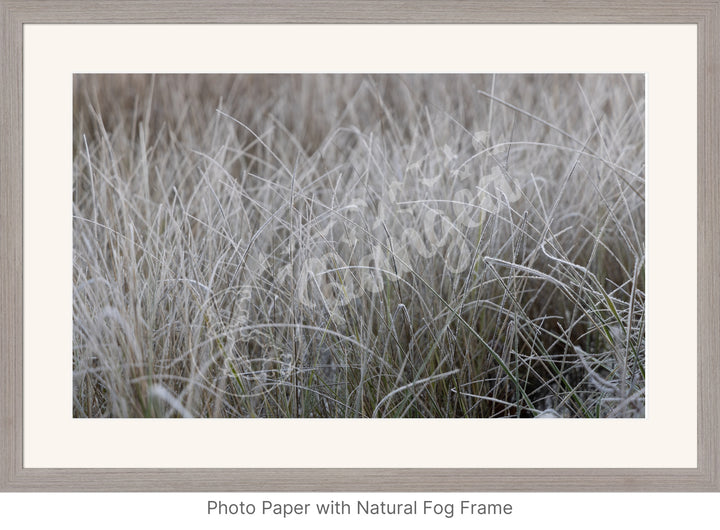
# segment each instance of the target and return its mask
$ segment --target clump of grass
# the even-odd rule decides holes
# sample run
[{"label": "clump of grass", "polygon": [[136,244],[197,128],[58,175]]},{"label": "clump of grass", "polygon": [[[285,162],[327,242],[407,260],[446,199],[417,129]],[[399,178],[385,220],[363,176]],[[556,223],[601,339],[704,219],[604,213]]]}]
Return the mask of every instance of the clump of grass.
[{"label": "clump of grass", "polygon": [[568,417],[635,417],[644,415],[644,93],[642,76],[598,75],[158,75],[75,75],[74,134],[74,415],[81,417],[531,417],[549,410]]}]

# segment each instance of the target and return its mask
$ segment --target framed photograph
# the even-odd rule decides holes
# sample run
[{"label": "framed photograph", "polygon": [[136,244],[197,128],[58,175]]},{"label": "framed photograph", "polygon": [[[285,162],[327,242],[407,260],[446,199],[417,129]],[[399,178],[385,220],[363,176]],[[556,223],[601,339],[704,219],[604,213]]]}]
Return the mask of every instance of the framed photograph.
[{"label": "framed photograph", "polygon": [[522,9],[499,2],[366,2],[147,2],[109,6],[95,2],[1,2],[2,24],[2,291],[0,478],[3,490],[126,491],[554,491],[640,490],[717,491],[718,469],[718,271],[718,2],[658,2],[648,11],[633,3],[520,2]]}]

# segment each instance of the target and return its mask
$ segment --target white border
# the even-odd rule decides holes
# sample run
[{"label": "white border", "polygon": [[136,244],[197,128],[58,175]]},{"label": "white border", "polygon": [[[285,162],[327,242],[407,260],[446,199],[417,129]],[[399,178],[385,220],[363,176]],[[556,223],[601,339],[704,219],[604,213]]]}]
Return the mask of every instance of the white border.
[{"label": "white border", "polygon": [[[688,25],[449,25],[324,25],[248,25],[24,25],[24,467],[666,467],[696,467],[696,330],[696,219],[697,144],[696,27]],[[647,418],[631,420],[83,420],[72,419],[72,243],[71,207],[72,157],[72,72],[333,72],[646,72],[648,93],[647,272]]]}]

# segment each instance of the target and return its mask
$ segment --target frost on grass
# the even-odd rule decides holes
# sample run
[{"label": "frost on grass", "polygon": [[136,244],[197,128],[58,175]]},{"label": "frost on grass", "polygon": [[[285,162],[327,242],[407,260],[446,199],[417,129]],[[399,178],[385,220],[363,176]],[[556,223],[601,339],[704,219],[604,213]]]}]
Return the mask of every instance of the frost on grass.
[{"label": "frost on grass", "polygon": [[92,75],[74,76],[74,415],[86,417],[644,417],[645,385],[644,94],[640,75]]}]

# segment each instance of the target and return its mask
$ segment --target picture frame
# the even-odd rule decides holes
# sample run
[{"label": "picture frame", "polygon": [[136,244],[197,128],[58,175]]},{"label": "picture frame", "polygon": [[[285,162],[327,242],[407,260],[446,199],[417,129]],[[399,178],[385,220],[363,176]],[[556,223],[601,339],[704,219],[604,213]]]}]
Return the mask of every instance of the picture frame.
[{"label": "picture frame", "polygon": [[[647,3],[601,2],[578,3],[525,1],[519,3],[417,0],[410,11],[404,2],[362,1],[327,2],[312,0],[300,3],[280,0],[259,4],[251,1],[213,1],[194,3],[167,1],[111,3],[80,1],[0,1],[3,35],[0,128],[3,133],[0,155],[2,235],[0,259],[2,314],[0,325],[0,491],[562,491],[716,491],[720,488],[719,459],[720,391],[717,386],[720,334],[717,324],[719,291],[716,279],[718,264],[718,180],[720,85],[719,74],[720,2],[668,1]],[[578,24],[689,24],[697,26],[698,149],[697,246],[698,250],[697,347],[697,468],[689,468],[341,468],[51,468],[28,468],[23,465],[23,126],[23,32],[25,24],[96,24],[115,24],[369,24],[394,23],[427,24]]]}]

